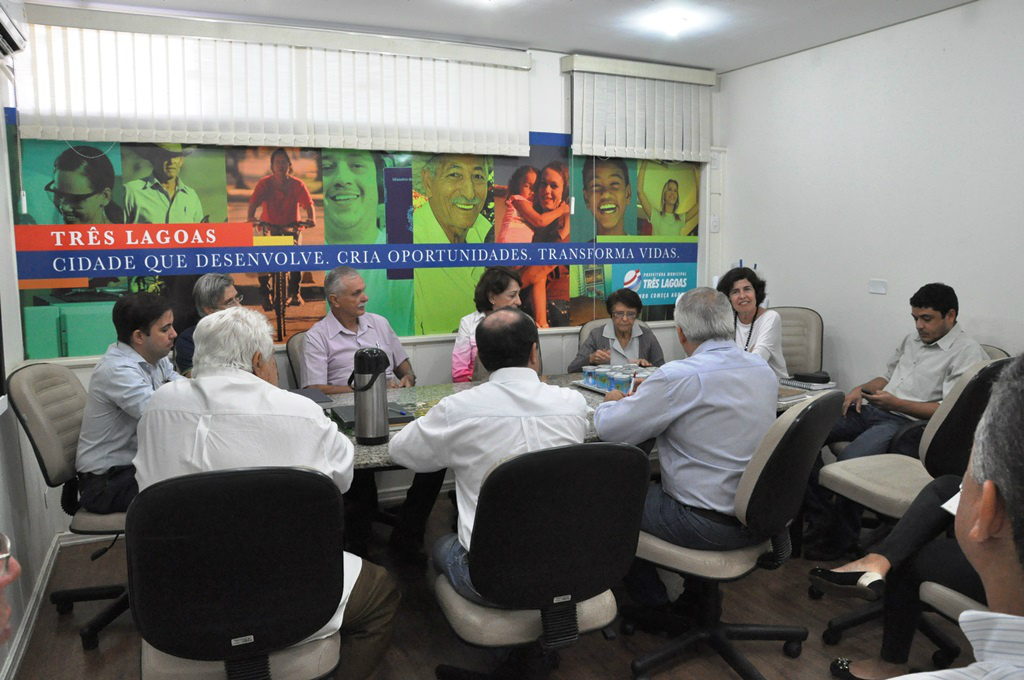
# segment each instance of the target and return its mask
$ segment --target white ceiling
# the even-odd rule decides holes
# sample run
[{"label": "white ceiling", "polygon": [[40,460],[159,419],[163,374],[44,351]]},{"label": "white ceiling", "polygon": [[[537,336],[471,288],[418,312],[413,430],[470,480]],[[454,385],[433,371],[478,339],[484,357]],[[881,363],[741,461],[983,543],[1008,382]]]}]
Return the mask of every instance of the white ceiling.
[{"label": "white ceiling", "polygon": [[[722,73],[931,14],[976,0],[359,0],[104,0],[100,2],[73,0],[44,0],[43,4],[63,4],[87,8],[133,9],[154,13],[252,21],[435,39],[482,45],[596,55],[712,69]],[[674,39],[639,31],[631,25],[638,14],[669,7],[690,10],[704,25]]]}]

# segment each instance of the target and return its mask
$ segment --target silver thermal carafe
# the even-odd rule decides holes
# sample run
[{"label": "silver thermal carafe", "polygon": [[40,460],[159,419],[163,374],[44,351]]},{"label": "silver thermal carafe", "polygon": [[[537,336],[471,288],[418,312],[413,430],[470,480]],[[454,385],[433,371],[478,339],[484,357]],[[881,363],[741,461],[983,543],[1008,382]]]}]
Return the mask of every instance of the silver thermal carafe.
[{"label": "silver thermal carafe", "polygon": [[357,443],[370,445],[381,444],[388,442],[389,424],[387,397],[387,382],[386,371],[389,366],[388,354],[379,348],[361,348],[354,353],[354,370],[348,381],[348,386],[354,390],[355,423],[354,430]]}]

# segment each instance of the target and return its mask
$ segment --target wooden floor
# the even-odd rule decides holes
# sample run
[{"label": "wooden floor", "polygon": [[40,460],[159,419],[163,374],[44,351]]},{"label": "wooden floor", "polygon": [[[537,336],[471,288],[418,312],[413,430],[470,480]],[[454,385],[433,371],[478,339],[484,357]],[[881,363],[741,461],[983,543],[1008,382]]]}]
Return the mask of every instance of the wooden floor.
[{"label": "wooden floor", "polygon": [[[829,662],[838,655],[863,658],[878,654],[882,625],[876,621],[851,631],[834,647],[825,646],[819,637],[829,617],[859,607],[859,601],[829,599],[811,601],[807,596],[807,570],[813,565],[801,559],[793,559],[776,572],[756,572],[739,581],[724,586],[726,621],[806,625],[811,632],[800,659],[784,657],[780,642],[739,642],[738,646],[767,678],[804,679],[829,678]],[[43,604],[22,665],[15,677],[19,680],[49,680],[91,678],[106,680],[133,680],[139,678],[140,640],[129,613],[122,616],[101,633],[99,648],[88,653],[81,649],[77,628],[100,608],[102,603],[81,603],[69,615],[58,616],[53,606]],[[392,569],[403,589],[403,600],[392,644],[373,680],[412,680],[433,678],[433,667],[440,663],[456,663],[479,671],[493,667],[492,653],[463,644],[447,625],[427,586],[424,572],[412,573]],[[577,645],[561,653],[561,667],[551,675],[553,679],[630,678],[629,660],[658,646],[662,639],[640,632],[631,637],[621,635],[608,642],[599,632],[583,636]],[[123,542],[95,563],[88,560],[97,544],[74,546],[61,550],[47,591],[63,588],[124,582],[125,578]],[[697,649],[673,667],[656,674],[654,678],[735,678],[733,671],[707,649]],[[428,532],[428,543],[451,526],[454,511],[443,494],[434,510]],[[910,660],[913,667],[929,669],[933,646],[919,634]],[[943,626],[969,651],[956,626],[943,620]],[[373,554],[374,560],[391,568],[383,549]],[[957,665],[972,661],[967,651]],[[387,536],[381,528],[378,544]],[[186,584],[181,597],[188,596]]]}]

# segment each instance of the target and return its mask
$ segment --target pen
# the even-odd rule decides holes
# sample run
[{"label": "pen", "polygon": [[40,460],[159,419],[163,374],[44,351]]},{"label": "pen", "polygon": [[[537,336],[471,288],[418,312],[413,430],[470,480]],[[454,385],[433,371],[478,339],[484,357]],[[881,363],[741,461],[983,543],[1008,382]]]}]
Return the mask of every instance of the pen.
[{"label": "pen", "polygon": [[389,407],[389,411],[398,415],[404,416],[408,415],[406,411],[399,409]]},{"label": "pen", "polygon": [[637,371],[634,371],[628,391],[627,396],[631,395],[634,390],[636,381]]}]

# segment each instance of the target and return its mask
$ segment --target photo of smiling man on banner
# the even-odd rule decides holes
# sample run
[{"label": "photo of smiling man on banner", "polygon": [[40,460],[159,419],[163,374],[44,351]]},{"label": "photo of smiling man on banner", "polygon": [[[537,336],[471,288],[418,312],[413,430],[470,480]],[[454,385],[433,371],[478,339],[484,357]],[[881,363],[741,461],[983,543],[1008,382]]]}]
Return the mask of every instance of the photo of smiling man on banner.
[{"label": "photo of smiling man on banner", "polygon": [[[413,228],[414,244],[464,244],[485,243],[493,225],[482,213],[492,199],[493,165],[491,157],[453,154],[416,155],[413,160],[414,191],[420,193],[421,199],[414,198]],[[414,272],[415,327],[417,334],[454,333],[457,329],[461,318],[474,310],[473,294],[484,267],[431,268],[419,267]]]},{"label": "photo of smiling man on banner", "polygon": [[[321,172],[323,180],[324,210],[324,236],[326,244],[358,244],[383,245],[388,242],[385,224],[385,203],[386,197],[384,170],[387,165],[386,156],[380,152],[354,149],[322,149],[321,154]],[[413,302],[413,279],[389,278],[387,269],[360,268],[369,298],[365,309],[388,319],[398,336],[414,335]]]}]

